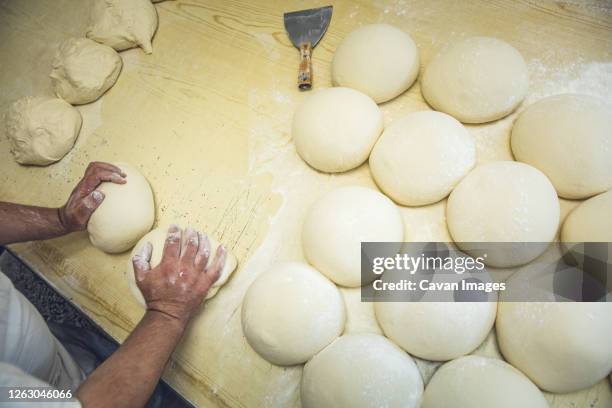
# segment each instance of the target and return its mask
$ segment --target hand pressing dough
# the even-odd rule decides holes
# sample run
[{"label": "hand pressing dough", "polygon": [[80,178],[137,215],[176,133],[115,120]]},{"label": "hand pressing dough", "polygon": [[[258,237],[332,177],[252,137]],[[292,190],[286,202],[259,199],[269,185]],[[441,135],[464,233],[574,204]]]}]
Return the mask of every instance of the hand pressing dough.
[{"label": "hand pressing dough", "polygon": [[548,404],[540,390],[526,377],[519,371],[510,365],[500,360],[478,356],[465,356],[447,363],[438,369],[428,384],[423,395],[422,408],[480,408],[484,407],[507,408],[547,408]]},{"label": "hand pressing dough", "polygon": [[552,393],[567,393],[590,387],[607,376],[612,369],[612,302],[500,302],[496,323],[497,338],[501,350],[506,360],[523,372],[541,388]]},{"label": "hand pressing dough", "polygon": [[361,242],[402,242],[404,228],[401,214],[393,202],[381,193],[365,187],[351,186],[336,189],[323,196],[311,206],[307,214],[302,228],[302,243],[305,257],[317,270],[339,285],[353,287],[361,287]]},{"label": "hand pressing dough", "polygon": [[494,324],[497,306],[496,302],[376,302],[374,306],[377,320],[386,336],[412,355],[428,360],[439,361],[450,360],[472,352],[484,341]]},{"label": "hand pressing dough", "polygon": [[122,61],[118,54],[111,48],[85,38],[70,38],[61,44],[53,62],[53,68],[50,75],[55,94],[73,105],[85,104],[95,101],[114,85],[122,68]]},{"label": "hand pressing dough", "polygon": [[527,263],[540,255],[554,238],[558,229],[560,214],[559,202],[553,186],[542,172],[526,164],[508,161],[500,161],[480,165],[470,172],[457,186],[449,196],[446,212],[448,229],[453,239],[461,249],[475,257],[482,256],[486,253],[485,264],[496,267],[510,267]]},{"label": "hand pressing dough", "polygon": [[357,167],[367,160],[371,150],[383,129],[383,120],[382,113],[374,101],[366,95],[353,89],[337,87],[318,90],[306,98],[296,111],[293,118],[292,133],[297,152],[309,165],[321,171],[330,173],[346,171]]},{"label": "hand pressing dough", "polygon": [[545,98],[530,106],[521,113],[513,126],[511,140],[512,150],[516,159],[536,167],[548,176],[560,196],[569,199],[583,199],[608,190],[612,187],[612,107],[601,100],[592,96],[575,94],[564,94]]},{"label": "hand pressing dough", "polygon": [[85,36],[95,41],[109,46],[118,51],[140,46],[146,54],[152,54],[151,40],[157,30],[158,22],[157,12],[150,0],[96,0],[91,15],[92,23]]},{"label": "hand pressing dough", "polygon": [[423,383],[419,372],[412,358],[384,337],[376,334],[353,334],[340,337],[309,361],[304,368],[301,387],[301,403],[304,408],[329,408],[344,407],[359,408],[382,407],[418,407],[423,391]]},{"label": "hand pressing dough", "polygon": [[6,131],[11,147],[11,151],[18,163],[44,166],[59,160],[71,150],[79,133],[82,123],[81,115],[75,108],[63,100],[55,98],[43,97],[24,97],[11,104],[8,110],[6,118]]},{"label": "hand pressing dough", "polygon": [[109,182],[103,182],[97,189],[105,195],[104,200],[92,215],[87,225],[90,241],[96,247],[107,253],[121,253],[133,247],[136,242],[150,230],[154,222],[155,210],[153,194],[150,185],[143,175],[134,167],[126,163],[114,163],[127,175],[125,184],[117,184]]},{"label": "hand pressing dough", "polygon": [[470,37],[448,46],[433,58],[426,68],[421,83],[421,87],[424,98],[434,109],[451,115],[463,123],[483,123],[502,118],[515,110],[524,98],[528,88],[528,71],[524,60],[517,50],[505,42],[495,38],[485,37]]},{"label": "hand pressing dough", "polygon": [[408,89],[413,83],[418,75],[419,65],[419,57],[417,47],[409,35],[396,27],[386,24],[374,24],[364,26],[348,34],[337,48],[332,61],[332,79],[335,85],[357,89],[373,98],[378,104],[394,98]]},{"label": "hand pressing dough", "polygon": [[474,140],[460,122],[448,115],[433,111],[412,112],[401,119],[395,121],[385,130],[372,151],[369,161],[372,175],[381,190],[399,204],[411,206],[419,206],[434,203],[446,197],[460,180],[466,175],[476,162],[476,150]]},{"label": "hand pressing dough", "polygon": [[[134,247],[130,255],[127,266],[126,275],[131,292],[139,304],[145,307],[145,302],[141,292],[136,283],[132,260],[134,256],[147,242],[151,243],[153,249],[149,263],[152,269],[158,266],[161,261],[167,233],[169,226],[155,228],[142,237]],[[218,279],[209,289],[206,299],[212,298],[227,281],[237,266],[237,258],[231,253],[226,251],[226,261]],[[214,260],[217,247],[220,245],[218,241],[208,235],[211,249],[210,256],[207,265],[211,265]],[[182,246],[186,238],[184,232],[182,238]]]},{"label": "hand pressing dough", "polygon": [[286,366],[304,363],[339,336],[343,332],[345,321],[345,305],[339,290],[334,284],[313,268],[303,263],[293,262],[279,265],[258,277],[249,288],[244,298],[242,306],[242,327],[246,338],[255,351],[271,363]]}]

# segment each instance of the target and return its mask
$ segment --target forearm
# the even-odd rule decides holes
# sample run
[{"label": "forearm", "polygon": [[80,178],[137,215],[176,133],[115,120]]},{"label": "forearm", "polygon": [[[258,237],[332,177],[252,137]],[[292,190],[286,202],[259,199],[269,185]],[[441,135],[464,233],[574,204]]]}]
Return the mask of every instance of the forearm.
[{"label": "forearm", "polygon": [[48,239],[60,236],[66,234],[67,232],[63,225],[57,208],[47,208],[31,206],[0,202],[0,245],[27,241]]},{"label": "forearm", "polygon": [[78,389],[76,395],[84,407],[142,407],[150,397],[174,349],[182,337],[186,324],[157,311],[147,311],[142,319],[135,329],[117,351],[95,370]]}]

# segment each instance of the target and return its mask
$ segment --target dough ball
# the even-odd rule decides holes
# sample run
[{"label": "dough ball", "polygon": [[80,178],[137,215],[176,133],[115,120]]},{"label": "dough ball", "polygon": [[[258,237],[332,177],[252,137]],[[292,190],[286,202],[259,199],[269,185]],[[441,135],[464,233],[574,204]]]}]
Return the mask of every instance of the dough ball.
[{"label": "dough ball", "polygon": [[304,368],[301,387],[301,403],[304,408],[329,408],[344,407],[359,408],[382,407],[417,407],[423,392],[423,383],[416,365],[412,358],[384,337],[376,334],[353,334],[340,337],[309,361]]},{"label": "dough ball", "polygon": [[75,108],[63,100],[55,98],[41,97],[24,97],[11,104],[6,115],[6,131],[11,147],[11,151],[18,163],[44,166],[59,160],[71,150],[79,133],[82,123],[81,115]]},{"label": "dough ball", "polygon": [[556,235],[560,216],[559,202],[553,186],[542,172],[526,164],[508,161],[499,161],[480,165],[470,172],[457,186],[449,196],[446,212],[448,229],[453,239],[460,248],[474,257],[485,256],[484,262],[489,266],[500,267],[518,266],[533,260],[543,252]]},{"label": "dough ball", "polygon": [[522,373],[510,365],[500,360],[478,356],[466,356],[447,363],[440,367],[432,377],[423,395],[422,408],[479,408],[484,407],[507,408],[548,408],[548,404],[541,391]]},{"label": "dough ball", "polygon": [[154,222],[155,210],[153,194],[150,185],[143,175],[134,167],[126,163],[114,163],[127,175],[125,184],[117,184],[110,182],[103,182],[97,189],[105,195],[104,200],[92,215],[87,225],[90,241],[96,247],[107,253],[121,253],[133,247],[136,242],[150,230]]},{"label": "dough ball", "polygon": [[447,196],[455,186],[476,163],[476,150],[474,140],[460,122],[448,115],[433,111],[413,112],[394,122],[385,130],[373,149],[369,162],[373,177],[382,191],[398,203],[403,205],[414,206],[426,205],[439,201]]},{"label": "dough ball", "polygon": [[295,112],[293,119],[292,134],[298,154],[311,166],[321,171],[330,173],[346,171],[357,167],[367,160],[371,150],[383,129],[383,120],[382,113],[372,99],[358,91],[348,88],[328,88],[316,91],[305,99]]},{"label": "dough ball", "polygon": [[564,94],[545,98],[528,107],[520,115],[513,126],[511,140],[512,150],[516,159],[536,167],[549,177],[559,196],[570,199],[583,199],[608,190],[612,187],[612,106],[592,96],[575,94]]},{"label": "dough ball", "polygon": [[419,65],[419,57],[417,47],[409,35],[396,27],[386,24],[374,24],[361,27],[347,35],[337,48],[332,61],[332,81],[337,85],[356,89],[368,95],[378,103],[384,102],[394,98],[402,93],[412,85],[418,75]]},{"label": "dough ball", "polygon": [[122,67],[122,61],[118,54],[111,48],[85,38],[70,38],[61,44],[54,58],[52,71],[50,75],[55,94],[73,105],[86,104],[96,100],[115,84]]},{"label": "dough ball", "polygon": [[497,306],[495,302],[375,302],[376,318],[386,336],[412,355],[428,360],[443,361],[453,359],[472,352],[484,341],[494,324]]},{"label": "dough ball", "polygon": [[[147,242],[151,243],[153,249],[150,262],[152,268],[156,267],[161,261],[166,238],[169,225],[168,226],[158,227],[152,230],[142,237],[134,247],[128,260],[128,265],[126,275],[131,292],[139,304],[145,307],[145,301],[136,283],[132,260],[134,256]],[[211,299],[227,281],[237,266],[237,259],[232,253],[227,252],[225,265],[220,274],[218,279],[210,288],[205,299]],[[214,260],[216,251],[220,243],[212,237],[208,236],[211,248],[210,256],[207,265],[211,265]],[[183,228],[182,245],[186,242]]]},{"label": "dough ball", "polygon": [[528,88],[528,72],[524,59],[517,50],[505,42],[495,38],[485,37],[470,37],[446,47],[432,59],[426,68],[422,78],[421,87],[424,98],[434,109],[451,115],[465,123],[483,123],[502,118],[515,110],[524,98]]},{"label": "dough ball", "polygon": [[302,233],[302,242],[304,254],[309,263],[326,276],[339,285],[351,287],[361,287],[361,242],[403,242],[403,222],[400,212],[393,202],[381,193],[365,187],[350,186],[336,189],[322,196],[309,210],[304,221]]},{"label": "dough ball", "polygon": [[242,327],[247,340],[256,352],[271,363],[279,365],[289,365],[302,364],[329,344],[342,333],[345,322],[345,305],[339,290],[334,284],[311,267],[303,263],[292,262],[282,264],[259,276],[248,289],[242,304]]},{"label": "dough ball", "polygon": [[561,233],[561,240],[566,243],[601,242],[612,242],[612,190],[591,198],[583,202],[568,215],[563,225]]},{"label": "dough ball", "polygon": [[523,372],[541,388],[552,393],[567,393],[590,387],[607,376],[612,369],[612,302],[500,302],[496,323],[497,338],[501,350],[506,360]]},{"label": "dough ball", "polygon": [[109,46],[118,51],[140,46],[146,54],[152,54],[151,40],[157,30],[158,22],[157,12],[150,0],[96,0],[91,15],[91,25],[87,31],[86,36],[95,41]]}]

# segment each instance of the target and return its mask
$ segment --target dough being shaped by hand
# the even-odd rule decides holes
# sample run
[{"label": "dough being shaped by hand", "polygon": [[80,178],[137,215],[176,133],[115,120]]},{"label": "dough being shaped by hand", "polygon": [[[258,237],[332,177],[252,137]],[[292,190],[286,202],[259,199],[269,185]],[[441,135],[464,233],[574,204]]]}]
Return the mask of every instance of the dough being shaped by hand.
[{"label": "dough being shaped by hand", "polygon": [[118,51],[140,46],[146,54],[152,54],[151,40],[156,32],[158,24],[158,17],[157,12],[150,0],[96,0],[91,15],[91,25],[87,31],[86,36],[95,41],[109,46]]},{"label": "dough being shaped by hand", "polygon": [[61,44],[54,58],[52,71],[50,75],[55,94],[73,105],[86,104],[96,100],[115,84],[122,67],[122,61],[118,54],[110,47],[100,44],[86,38],[70,38]]},{"label": "dough being shaped by hand", "polygon": [[11,151],[18,163],[44,166],[59,160],[71,150],[79,133],[82,123],[81,115],[76,109],[62,99],[45,97],[25,97],[16,101],[9,107],[6,119],[6,129],[8,138],[11,145]]},{"label": "dough being shaped by hand", "polygon": [[[134,247],[128,260],[126,275],[131,292],[138,303],[145,307],[145,302],[141,292],[136,283],[132,260],[133,256],[148,242],[153,246],[150,262],[151,269],[158,266],[161,261],[165,242],[169,226],[155,228],[142,237]],[[209,299],[216,295],[219,289],[226,283],[237,266],[237,258],[227,250],[225,264],[221,272],[217,281],[209,288],[206,299]],[[217,248],[221,244],[212,237],[208,236],[211,249],[210,256],[207,265],[211,265],[214,260]],[[182,238],[183,244],[185,239],[184,228]]]},{"label": "dough being shaped by hand", "polygon": [[152,190],[146,178],[134,167],[126,163],[113,163],[127,175],[125,184],[117,184],[110,182],[104,182],[96,189],[103,193],[105,197],[103,201],[91,216],[87,226],[90,240],[94,246],[108,253],[120,253],[132,248],[137,241],[150,230],[153,224],[155,215],[155,208]]}]

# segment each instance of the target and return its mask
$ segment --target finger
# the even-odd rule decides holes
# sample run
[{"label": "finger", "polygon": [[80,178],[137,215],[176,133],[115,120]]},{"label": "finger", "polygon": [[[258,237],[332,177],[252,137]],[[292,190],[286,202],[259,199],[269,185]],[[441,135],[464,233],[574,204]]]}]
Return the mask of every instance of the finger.
[{"label": "finger", "polygon": [[123,177],[127,176],[119,167],[114,165],[110,163],[103,162],[99,162],[95,161],[97,162],[91,162],[86,170],[86,174],[89,173],[87,172],[92,173],[100,169],[105,169],[119,174]]},{"label": "finger", "polygon": [[195,259],[195,264],[197,271],[204,272],[207,265],[211,250],[210,245],[210,241],[207,235],[198,231],[199,243],[198,250]]},{"label": "finger", "polygon": [[150,263],[152,252],[152,245],[150,242],[146,242],[136,253],[132,258],[132,262],[134,270],[136,280],[139,282],[143,281],[145,277],[147,272],[151,269]]},{"label": "finger", "polygon": [[211,286],[218,280],[223,269],[225,265],[227,253],[225,247],[220,244],[216,251],[215,257],[211,266],[206,269],[205,275],[207,276]]},{"label": "finger", "polygon": [[178,261],[180,255],[181,243],[181,230],[178,226],[173,224],[169,227],[167,235],[164,246],[162,258],[162,263],[174,263]]},{"label": "finger", "polygon": [[84,228],[88,222],[90,218],[93,213],[101,204],[105,197],[103,193],[97,190],[95,190],[88,195],[79,202],[76,209],[77,214],[77,218]]},{"label": "finger", "polygon": [[187,227],[184,232],[185,236],[185,241],[183,246],[181,249],[181,262],[186,265],[195,265],[195,259],[198,249],[199,243],[198,238],[198,234],[195,230],[190,227]]},{"label": "finger", "polygon": [[81,181],[80,190],[81,194],[85,195],[89,194],[95,189],[103,182],[112,182],[118,184],[125,184],[126,180],[118,173],[112,171],[106,170],[99,170],[87,176]]}]

